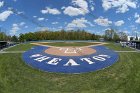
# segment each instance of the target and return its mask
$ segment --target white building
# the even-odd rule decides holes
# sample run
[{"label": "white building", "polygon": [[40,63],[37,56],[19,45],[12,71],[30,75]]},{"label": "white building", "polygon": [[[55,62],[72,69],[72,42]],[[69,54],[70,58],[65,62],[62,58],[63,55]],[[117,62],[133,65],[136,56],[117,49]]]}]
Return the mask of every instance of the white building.
[{"label": "white building", "polygon": [[[136,36],[129,36],[127,37],[129,42],[132,37],[134,41],[136,38]],[[138,37],[138,40],[140,40],[140,37]]]}]

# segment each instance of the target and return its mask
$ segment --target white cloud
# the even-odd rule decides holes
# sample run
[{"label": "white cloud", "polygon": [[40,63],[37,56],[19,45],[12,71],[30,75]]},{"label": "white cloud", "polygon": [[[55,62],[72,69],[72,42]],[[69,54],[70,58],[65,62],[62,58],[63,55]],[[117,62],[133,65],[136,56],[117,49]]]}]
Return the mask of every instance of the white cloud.
[{"label": "white cloud", "polygon": [[64,12],[63,10],[64,14],[71,16],[86,15],[84,14],[87,14],[83,11],[81,9],[70,6],[66,7],[68,8],[65,8]]},{"label": "white cloud", "polygon": [[115,25],[118,26],[122,26],[124,23],[124,21],[122,20],[115,22]]},{"label": "white cloud", "polygon": [[28,26],[23,27],[26,28],[28,28]]},{"label": "white cloud", "polygon": [[61,9],[65,9],[67,7],[64,6],[62,7],[61,8]]},{"label": "white cloud", "polygon": [[131,8],[135,8],[133,9],[137,8],[137,4],[136,0],[102,0],[103,3],[102,6],[104,9],[105,10],[107,11],[108,10],[112,8],[117,8],[116,14],[117,13],[124,13],[130,10],[128,9]]},{"label": "white cloud", "polygon": [[37,16],[33,16],[33,18],[37,18]]},{"label": "white cloud", "polygon": [[87,13],[89,12],[88,7],[88,2],[87,4],[86,0],[72,0],[73,5],[77,6],[82,9]]},{"label": "white cloud", "polygon": [[52,22],[52,24],[58,24],[58,22]]},{"label": "white cloud", "polygon": [[88,7],[88,3],[84,0],[72,0],[72,6],[65,7],[61,8],[65,10],[64,11],[63,10],[64,14],[71,16],[85,15],[85,14],[89,13]]},{"label": "white cloud", "polygon": [[4,1],[0,1],[0,8],[3,7],[4,3]]},{"label": "white cloud", "polygon": [[23,26],[27,23],[23,22],[22,22],[18,25]]},{"label": "white cloud", "polygon": [[38,18],[38,21],[42,21],[46,19],[44,18]]},{"label": "white cloud", "polygon": [[20,15],[21,14],[24,14],[23,10],[21,13],[21,11],[17,13]]},{"label": "white cloud", "polygon": [[15,23],[13,24],[11,29],[10,32],[11,35],[15,35],[19,30],[21,30],[22,27],[27,28],[29,27],[24,25],[27,23],[23,22],[22,22],[18,23],[19,24]]},{"label": "white cloud", "polygon": [[137,13],[135,13],[134,18],[136,18],[135,24],[136,23],[140,24],[140,15]]},{"label": "white cloud", "polygon": [[138,13],[135,13],[134,17],[137,18],[139,18],[140,16]]},{"label": "white cloud", "polygon": [[12,14],[13,14],[13,12],[9,10],[8,10],[6,11],[5,11],[1,13],[0,14],[0,21],[6,21],[7,18]]},{"label": "white cloud", "polygon": [[94,11],[94,10],[95,2],[94,4],[93,0],[89,0],[89,6],[92,11]]},{"label": "white cloud", "polygon": [[92,25],[90,24],[92,23],[88,22],[89,21],[84,18],[78,18],[74,20],[70,23],[69,22],[66,28],[70,30],[70,29],[77,28],[84,28],[88,26],[86,24]]},{"label": "white cloud", "polygon": [[50,9],[52,8],[46,7],[46,9],[45,10],[41,10],[41,13],[43,14],[47,14],[58,15],[62,13],[57,9],[55,8]]},{"label": "white cloud", "polygon": [[18,24],[13,24],[12,27],[11,31],[10,29],[10,34],[13,35],[15,35],[17,32],[18,30],[19,32],[20,28]]},{"label": "white cloud", "polygon": [[98,17],[100,18],[95,19],[94,22],[99,25],[102,26],[108,26],[113,23],[111,22],[113,21],[109,21],[108,18]]},{"label": "white cloud", "polygon": [[140,24],[140,16],[135,22],[139,24]]}]

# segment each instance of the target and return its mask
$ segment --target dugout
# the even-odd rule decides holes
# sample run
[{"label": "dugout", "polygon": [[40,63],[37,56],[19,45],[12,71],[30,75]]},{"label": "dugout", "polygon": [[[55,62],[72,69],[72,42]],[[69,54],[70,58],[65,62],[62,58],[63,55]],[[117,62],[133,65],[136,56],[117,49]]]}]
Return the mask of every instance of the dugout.
[{"label": "dugout", "polygon": [[7,46],[7,42],[5,41],[0,41],[0,49],[1,49]]},{"label": "dugout", "polygon": [[139,49],[140,49],[140,41],[131,41],[131,42],[136,44],[136,48]]}]

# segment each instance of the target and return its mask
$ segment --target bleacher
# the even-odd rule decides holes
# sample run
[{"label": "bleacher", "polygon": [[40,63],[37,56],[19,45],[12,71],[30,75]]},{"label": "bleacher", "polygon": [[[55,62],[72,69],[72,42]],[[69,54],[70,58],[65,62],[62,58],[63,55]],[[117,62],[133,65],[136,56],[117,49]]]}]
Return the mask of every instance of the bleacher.
[{"label": "bleacher", "polygon": [[7,41],[0,41],[0,49],[2,49],[8,46],[6,45],[8,44]]}]

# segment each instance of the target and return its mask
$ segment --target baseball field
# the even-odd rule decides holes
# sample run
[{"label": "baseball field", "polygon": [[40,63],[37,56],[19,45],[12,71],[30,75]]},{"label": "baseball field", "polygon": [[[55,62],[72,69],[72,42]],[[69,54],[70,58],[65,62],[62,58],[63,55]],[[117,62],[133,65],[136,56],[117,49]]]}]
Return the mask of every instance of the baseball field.
[{"label": "baseball field", "polygon": [[[119,45],[121,44],[116,44],[111,42],[107,42],[108,44],[103,45],[119,53],[119,60],[113,65],[105,69],[99,70],[100,71],[91,72],[80,74],[67,74],[53,73],[45,72],[32,68],[25,64],[25,63],[22,59],[22,52],[26,51],[30,49],[35,45],[29,43],[21,44],[18,45],[5,50],[4,53],[0,54],[0,93],[140,93],[140,53],[134,50],[127,47],[123,48]],[[77,46],[84,46],[91,45],[91,43],[85,43],[81,42],[75,43],[64,43],[61,42],[57,43],[45,43],[45,45],[58,46],[70,46],[68,45]]]}]

